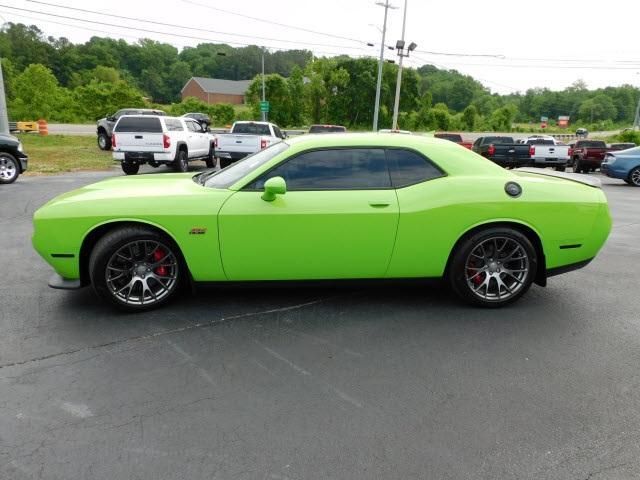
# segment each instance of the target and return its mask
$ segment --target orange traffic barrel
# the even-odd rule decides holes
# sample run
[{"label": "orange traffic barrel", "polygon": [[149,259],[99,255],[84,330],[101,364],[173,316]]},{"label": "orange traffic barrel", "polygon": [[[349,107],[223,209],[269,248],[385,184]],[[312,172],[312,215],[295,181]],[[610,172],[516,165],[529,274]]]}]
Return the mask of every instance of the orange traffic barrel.
[{"label": "orange traffic barrel", "polygon": [[44,136],[48,135],[48,125],[46,120],[42,119],[41,119],[37,121],[38,125],[38,130],[40,135]]}]

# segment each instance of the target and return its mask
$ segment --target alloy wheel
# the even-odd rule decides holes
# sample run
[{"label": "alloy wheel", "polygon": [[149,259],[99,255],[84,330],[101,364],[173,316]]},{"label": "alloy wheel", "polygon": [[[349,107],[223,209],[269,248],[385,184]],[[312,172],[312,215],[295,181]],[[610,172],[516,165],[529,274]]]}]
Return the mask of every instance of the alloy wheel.
[{"label": "alloy wheel", "polygon": [[160,301],[172,292],[178,282],[178,262],[176,257],[169,247],[160,242],[152,240],[136,240],[121,247],[113,254],[107,263],[105,274],[105,278],[108,289],[117,300],[127,305],[150,306]]},{"label": "alloy wheel", "polygon": [[4,182],[8,183],[15,179],[18,173],[16,164],[12,159],[5,156],[0,156],[0,179]]},{"label": "alloy wheel", "polygon": [[630,179],[632,184],[636,186],[640,186],[640,168],[637,168],[633,169],[630,175]]},{"label": "alloy wheel", "polygon": [[530,259],[524,246],[516,239],[508,237],[496,236],[479,242],[471,251],[466,260],[465,267],[465,276],[467,284],[472,293],[484,301],[505,301],[517,294],[526,285],[526,281],[530,268]]}]

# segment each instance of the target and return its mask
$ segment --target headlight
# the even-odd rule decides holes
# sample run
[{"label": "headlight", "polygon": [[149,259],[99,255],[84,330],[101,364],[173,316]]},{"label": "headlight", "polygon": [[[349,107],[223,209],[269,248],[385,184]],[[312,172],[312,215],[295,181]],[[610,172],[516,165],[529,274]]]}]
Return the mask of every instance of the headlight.
[{"label": "headlight", "polygon": [[23,146],[21,142],[19,142],[17,148],[17,149],[19,152],[23,152]]}]

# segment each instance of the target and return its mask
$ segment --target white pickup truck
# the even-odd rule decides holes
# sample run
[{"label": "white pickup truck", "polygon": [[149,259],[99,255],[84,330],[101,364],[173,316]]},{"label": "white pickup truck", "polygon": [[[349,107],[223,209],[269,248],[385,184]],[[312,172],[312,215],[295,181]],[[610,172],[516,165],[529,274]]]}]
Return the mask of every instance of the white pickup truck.
[{"label": "white pickup truck", "polygon": [[215,144],[215,156],[219,158],[221,168],[224,168],[233,162],[241,159],[247,156],[283,140],[286,136],[277,125],[268,122],[238,121],[233,124],[230,132],[216,135]]},{"label": "white pickup truck", "polygon": [[535,167],[554,167],[558,171],[565,171],[567,165],[571,157],[571,147],[557,141],[554,137],[548,136],[537,136],[528,138],[523,142],[530,146],[530,151],[531,165]]},{"label": "white pickup truck", "polygon": [[153,167],[157,167],[162,164],[173,166],[176,171],[185,173],[188,169],[188,162],[195,160],[205,160],[207,167],[215,167],[213,136],[202,127],[200,123],[190,118],[161,116],[157,115],[128,115],[120,117],[114,127],[111,142],[113,152],[112,156],[114,160],[121,162],[122,169],[128,176],[138,173],[140,165],[147,163]]}]

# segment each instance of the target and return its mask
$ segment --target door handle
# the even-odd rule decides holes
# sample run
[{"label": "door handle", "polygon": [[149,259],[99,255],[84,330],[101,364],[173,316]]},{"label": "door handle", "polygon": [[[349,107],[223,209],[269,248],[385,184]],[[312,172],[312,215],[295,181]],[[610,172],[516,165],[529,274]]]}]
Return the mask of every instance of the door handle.
[{"label": "door handle", "polygon": [[387,207],[391,204],[388,202],[378,202],[370,201],[369,204],[371,207],[378,208],[382,208]]}]

